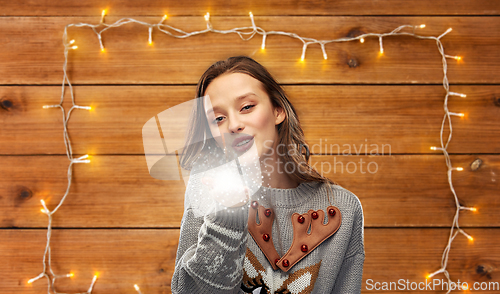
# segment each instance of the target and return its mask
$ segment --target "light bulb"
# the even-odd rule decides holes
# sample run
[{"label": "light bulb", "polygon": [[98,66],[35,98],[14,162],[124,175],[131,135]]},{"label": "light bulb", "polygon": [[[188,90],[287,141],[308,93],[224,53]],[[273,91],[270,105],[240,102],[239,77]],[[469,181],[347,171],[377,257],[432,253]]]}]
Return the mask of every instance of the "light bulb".
[{"label": "light bulb", "polygon": [[360,42],[363,43],[364,43],[364,38],[360,38]]},{"label": "light bulb", "polygon": [[208,21],[209,21],[210,17],[210,15],[208,11],[205,16],[205,20]]}]

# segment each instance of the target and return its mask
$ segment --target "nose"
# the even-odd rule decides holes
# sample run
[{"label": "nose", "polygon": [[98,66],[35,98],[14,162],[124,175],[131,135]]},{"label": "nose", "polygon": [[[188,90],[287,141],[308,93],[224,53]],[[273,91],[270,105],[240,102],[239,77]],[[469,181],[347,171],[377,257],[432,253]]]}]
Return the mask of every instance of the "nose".
[{"label": "nose", "polygon": [[242,121],[240,120],[235,116],[234,116],[230,119],[229,120],[228,129],[229,133],[235,133],[240,132],[244,129],[244,125]]}]

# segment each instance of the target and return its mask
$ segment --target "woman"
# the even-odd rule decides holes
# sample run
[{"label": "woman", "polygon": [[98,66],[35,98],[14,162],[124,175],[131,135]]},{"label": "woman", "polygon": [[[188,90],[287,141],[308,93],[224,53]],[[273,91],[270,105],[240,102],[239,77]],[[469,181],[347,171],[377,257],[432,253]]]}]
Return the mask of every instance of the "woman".
[{"label": "woman", "polygon": [[[225,196],[215,183],[222,173],[214,173],[201,179],[194,176],[189,178],[172,286],[172,293],[360,293],[364,258],[363,211],[357,196],[321,175],[308,164],[309,153],[297,114],[282,88],[264,67],[249,57],[237,56],[213,64],[202,76],[197,86],[197,101],[191,117],[192,126],[186,139],[187,147],[181,156],[181,166],[193,173],[210,170],[234,158],[239,164],[239,173],[253,161],[243,156],[254,150],[261,173],[258,189],[252,190],[245,181],[244,193],[235,188]],[[195,212],[194,205],[207,186],[216,208],[200,216]],[[235,181],[225,179],[226,187]],[[303,146],[306,150],[305,159],[302,153]]]}]

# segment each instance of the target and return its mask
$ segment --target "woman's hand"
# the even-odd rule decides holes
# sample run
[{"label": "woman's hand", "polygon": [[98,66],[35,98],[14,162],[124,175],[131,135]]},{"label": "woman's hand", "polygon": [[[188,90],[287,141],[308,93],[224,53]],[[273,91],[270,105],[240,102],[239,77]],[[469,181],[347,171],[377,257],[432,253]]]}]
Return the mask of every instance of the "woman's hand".
[{"label": "woman's hand", "polygon": [[231,178],[223,177],[214,177],[206,175],[201,180],[202,184],[208,189],[210,197],[211,197],[222,205],[228,207],[240,207],[247,203],[249,199],[249,188],[243,184],[239,181]]}]

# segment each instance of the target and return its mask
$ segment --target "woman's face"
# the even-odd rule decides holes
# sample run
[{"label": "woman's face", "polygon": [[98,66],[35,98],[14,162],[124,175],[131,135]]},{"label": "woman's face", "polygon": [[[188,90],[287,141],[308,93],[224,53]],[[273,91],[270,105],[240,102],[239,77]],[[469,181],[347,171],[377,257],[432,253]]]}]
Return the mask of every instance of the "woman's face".
[{"label": "woman's face", "polygon": [[285,116],[284,111],[280,108],[274,108],[269,97],[263,87],[260,81],[246,74],[240,73],[230,73],[219,76],[210,83],[205,92],[205,107],[207,118],[211,132],[220,147],[235,152],[240,155],[247,151],[255,144],[259,157],[274,151],[278,136],[276,126],[284,120]]}]

